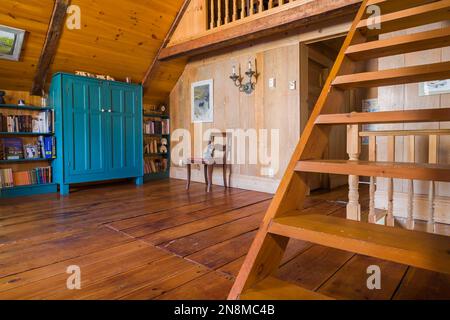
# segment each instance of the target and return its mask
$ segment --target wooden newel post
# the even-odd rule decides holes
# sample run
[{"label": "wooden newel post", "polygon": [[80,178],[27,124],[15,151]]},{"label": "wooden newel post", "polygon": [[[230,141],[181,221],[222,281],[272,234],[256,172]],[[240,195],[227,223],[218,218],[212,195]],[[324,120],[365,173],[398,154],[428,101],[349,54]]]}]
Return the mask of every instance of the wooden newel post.
[{"label": "wooden newel post", "polygon": [[[361,219],[361,207],[359,201],[359,176],[349,175],[349,201],[347,205],[347,219],[358,221],[362,220]],[[349,156],[349,160],[358,160],[361,152],[361,146],[359,134],[360,129],[358,125],[347,125],[347,152]]]}]

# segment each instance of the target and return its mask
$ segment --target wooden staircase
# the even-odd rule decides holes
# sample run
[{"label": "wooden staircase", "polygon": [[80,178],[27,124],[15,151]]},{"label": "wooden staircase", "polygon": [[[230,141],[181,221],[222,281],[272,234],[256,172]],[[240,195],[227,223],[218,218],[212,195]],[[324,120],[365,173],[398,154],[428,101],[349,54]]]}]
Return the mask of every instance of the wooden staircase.
[{"label": "wooden staircase", "polygon": [[[450,19],[450,0],[433,1],[427,0],[364,0],[333,67],[272,202],[268,210],[228,298],[230,299],[326,299],[327,297],[275,278],[276,273],[290,237],[329,247],[335,248],[439,272],[450,274],[450,242],[449,237],[319,215],[305,215],[300,212],[308,189],[305,176],[310,172],[440,181],[450,182],[450,166],[441,164],[423,164],[365,161],[321,160],[327,144],[331,126],[352,124],[450,121],[450,108],[385,112],[340,114],[347,89],[394,85],[450,78],[450,62],[371,72],[361,72],[361,61],[380,57],[448,46],[450,41],[450,29],[446,28],[383,40],[377,38],[381,34]],[[376,29],[367,14],[367,6],[378,5],[381,9],[381,29]]]}]

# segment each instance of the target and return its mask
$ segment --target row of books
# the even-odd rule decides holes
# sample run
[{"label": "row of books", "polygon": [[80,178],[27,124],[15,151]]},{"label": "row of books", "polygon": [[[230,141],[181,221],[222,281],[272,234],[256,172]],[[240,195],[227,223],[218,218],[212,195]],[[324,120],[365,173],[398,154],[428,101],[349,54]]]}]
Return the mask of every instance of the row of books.
[{"label": "row of books", "polygon": [[52,169],[49,165],[49,167],[40,167],[36,168],[26,171],[15,172],[10,168],[4,169],[0,169],[0,188],[5,188],[30,185],[45,184],[52,182]]},{"label": "row of books", "polygon": [[144,173],[146,174],[155,173],[166,172],[168,168],[168,159],[162,158],[155,159],[151,159],[147,158],[148,159],[144,159]]},{"label": "row of books", "polygon": [[34,143],[23,144],[23,138],[0,138],[0,160],[10,160],[33,159],[39,159],[43,158],[48,159],[56,158],[56,139],[54,136],[46,137],[40,135]]},{"label": "row of books", "polygon": [[168,119],[162,119],[157,120],[146,120],[144,123],[144,134],[169,134],[170,132],[170,120]]},{"label": "row of books", "polygon": [[35,116],[31,115],[4,115],[0,113],[0,132],[17,133],[49,133],[53,132],[53,115],[52,111],[49,110],[41,112]]},{"label": "row of books", "polygon": [[145,139],[144,148],[144,154],[150,154],[163,153],[167,153],[167,146],[163,146],[161,143],[161,139],[156,138],[154,139]]}]

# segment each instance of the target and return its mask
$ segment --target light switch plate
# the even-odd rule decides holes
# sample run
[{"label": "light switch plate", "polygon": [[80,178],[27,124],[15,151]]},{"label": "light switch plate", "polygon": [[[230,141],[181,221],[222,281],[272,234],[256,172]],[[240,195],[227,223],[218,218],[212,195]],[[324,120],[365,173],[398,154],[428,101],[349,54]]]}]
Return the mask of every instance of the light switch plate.
[{"label": "light switch plate", "polygon": [[291,90],[295,90],[296,88],[296,82],[294,79],[293,81],[289,81],[289,89]]},{"label": "light switch plate", "polygon": [[269,88],[275,88],[276,86],[276,79],[274,78],[270,78],[269,81]]}]

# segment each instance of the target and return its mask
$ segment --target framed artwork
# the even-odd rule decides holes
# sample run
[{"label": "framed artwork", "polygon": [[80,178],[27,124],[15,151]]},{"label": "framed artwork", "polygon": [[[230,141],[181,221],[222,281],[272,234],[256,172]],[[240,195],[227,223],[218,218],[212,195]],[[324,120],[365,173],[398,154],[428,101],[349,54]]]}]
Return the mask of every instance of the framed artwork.
[{"label": "framed artwork", "polygon": [[191,90],[191,118],[193,123],[209,123],[214,121],[214,113],[213,90],[213,80],[211,79],[209,80],[201,81],[192,83]]},{"label": "framed artwork", "polygon": [[419,88],[419,95],[422,96],[426,96],[444,94],[450,93],[450,79],[446,79],[448,80],[444,80],[432,81],[420,83]]},{"label": "framed artwork", "polygon": [[10,60],[15,61],[19,61],[22,47],[25,35],[25,31],[23,30],[5,26],[0,24],[0,59]]}]

